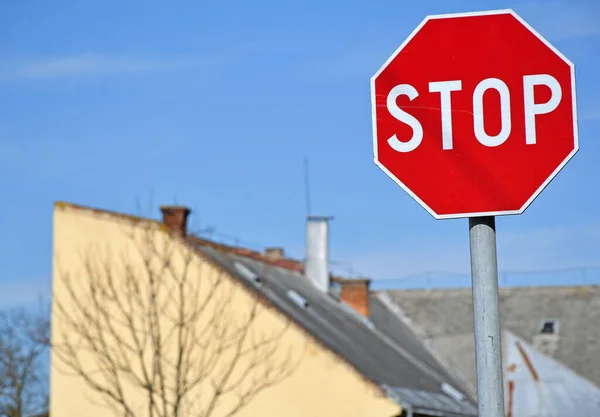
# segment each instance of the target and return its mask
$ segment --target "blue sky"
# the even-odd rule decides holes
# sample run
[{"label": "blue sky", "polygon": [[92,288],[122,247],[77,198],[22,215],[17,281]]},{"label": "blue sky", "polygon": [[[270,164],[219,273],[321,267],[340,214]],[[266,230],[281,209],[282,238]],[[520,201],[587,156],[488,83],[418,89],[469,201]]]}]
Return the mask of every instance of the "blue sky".
[{"label": "blue sky", "polygon": [[[336,216],[331,229],[332,258],[338,269],[383,280],[417,276],[416,285],[425,285],[427,275],[436,279],[435,285],[463,284],[469,267],[467,219],[436,221],[377,168],[372,162],[369,78],[426,15],[512,7],[577,65],[580,152],[523,215],[497,219],[500,268],[512,285],[522,282],[518,271],[576,268],[573,272],[538,273],[529,283],[581,281],[584,274],[580,268],[600,266],[599,176],[600,134],[600,3],[595,0],[563,1],[341,1],[166,2],[146,1],[3,2],[0,8],[0,169],[2,197],[1,228],[0,304],[29,303],[50,292],[52,204],[56,199],[137,214],[136,200],[141,201],[141,214],[158,216],[158,204],[178,202],[194,208],[193,225],[198,230],[214,225],[217,231],[255,244],[284,246],[290,255],[303,256],[305,206],[302,157],[309,156],[313,213]],[[598,270],[591,268],[586,279],[600,282]]]}]

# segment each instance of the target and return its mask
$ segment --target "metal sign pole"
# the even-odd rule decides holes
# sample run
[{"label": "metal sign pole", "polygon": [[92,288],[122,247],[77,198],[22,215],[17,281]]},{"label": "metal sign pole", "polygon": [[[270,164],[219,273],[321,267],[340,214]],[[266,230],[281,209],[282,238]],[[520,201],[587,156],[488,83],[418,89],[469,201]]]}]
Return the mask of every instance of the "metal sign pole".
[{"label": "metal sign pole", "polygon": [[504,417],[503,373],[499,313],[498,274],[496,244],[495,217],[491,216],[469,218],[471,269],[475,344],[479,417]]}]

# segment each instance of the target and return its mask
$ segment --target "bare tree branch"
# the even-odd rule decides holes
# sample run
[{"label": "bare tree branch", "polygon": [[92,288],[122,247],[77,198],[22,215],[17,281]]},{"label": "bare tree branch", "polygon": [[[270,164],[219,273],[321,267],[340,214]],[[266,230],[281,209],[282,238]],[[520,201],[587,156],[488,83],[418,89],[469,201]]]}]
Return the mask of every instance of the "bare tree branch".
[{"label": "bare tree branch", "polygon": [[289,323],[266,334],[260,333],[257,323],[265,309],[256,294],[240,290],[242,284],[227,277],[225,272],[204,262],[199,262],[200,254],[177,238],[167,239],[156,227],[148,226],[141,231],[139,226],[127,234],[134,250],[117,252],[92,246],[83,254],[81,271],[65,271],[59,273],[62,291],[54,296],[56,322],[60,329],[52,347],[57,359],[65,370],[80,377],[116,414],[128,417],[233,416],[261,392],[289,377],[297,365],[292,359],[293,354],[284,352],[282,341]]},{"label": "bare tree branch", "polygon": [[30,417],[47,410],[48,399],[47,388],[47,374],[42,362],[43,356],[47,351],[47,346],[44,342],[48,339],[49,323],[46,317],[29,313],[24,310],[13,310],[0,313],[0,417]]}]

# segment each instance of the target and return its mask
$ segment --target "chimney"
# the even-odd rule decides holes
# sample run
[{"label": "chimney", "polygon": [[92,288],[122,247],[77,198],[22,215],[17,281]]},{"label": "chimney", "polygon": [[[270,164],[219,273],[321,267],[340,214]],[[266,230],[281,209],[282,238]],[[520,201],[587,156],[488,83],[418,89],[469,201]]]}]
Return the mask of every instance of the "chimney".
[{"label": "chimney", "polygon": [[172,232],[179,235],[184,236],[187,234],[187,219],[191,211],[189,208],[182,206],[159,206],[162,213],[162,223]]},{"label": "chimney", "polygon": [[280,247],[269,247],[271,248],[266,248],[264,252],[265,257],[272,260],[278,260],[284,258],[284,249]]},{"label": "chimney", "polygon": [[333,217],[317,216],[307,216],[306,243],[306,255],[304,273],[311,283],[319,290],[326,293],[329,291],[329,250],[328,223]]},{"label": "chimney", "polygon": [[351,307],[357,312],[363,316],[368,318],[370,313],[369,304],[369,287],[371,280],[362,278],[360,279],[352,279],[340,280],[341,288],[340,299]]}]

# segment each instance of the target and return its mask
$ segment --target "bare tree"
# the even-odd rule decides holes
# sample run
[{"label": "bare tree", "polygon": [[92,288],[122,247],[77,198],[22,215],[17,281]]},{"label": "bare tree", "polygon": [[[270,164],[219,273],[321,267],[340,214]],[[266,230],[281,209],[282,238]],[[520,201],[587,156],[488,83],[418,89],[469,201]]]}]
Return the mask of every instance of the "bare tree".
[{"label": "bare tree", "polygon": [[0,417],[32,417],[47,410],[47,367],[44,361],[44,357],[47,352],[47,346],[44,342],[48,339],[49,323],[46,316],[34,314],[21,309],[0,312]]},{"label": "bare tree", "polygon": [[54,296],[56,331],[52,348],[62,370],[77,374],[116,415],[127,417],[232,416],[264,390],[287,378],[299,363],[295,351],[284,347],[282,340],[290,323],[268,327],[256,325],[268,309],[255,292],[242,290],[242,284],[231,279],[225,271],[205,262],[198,262],[202,255],[180,238],[160,239],[165,235],[155,227],[129,234],[135,252],[88,249],[82,257],[81,273],[70,271],[59,274],[64,290]]}]

